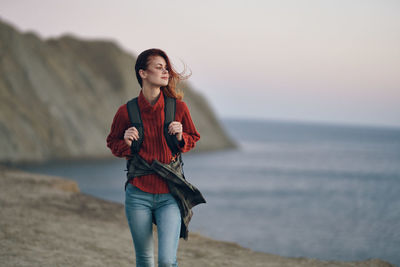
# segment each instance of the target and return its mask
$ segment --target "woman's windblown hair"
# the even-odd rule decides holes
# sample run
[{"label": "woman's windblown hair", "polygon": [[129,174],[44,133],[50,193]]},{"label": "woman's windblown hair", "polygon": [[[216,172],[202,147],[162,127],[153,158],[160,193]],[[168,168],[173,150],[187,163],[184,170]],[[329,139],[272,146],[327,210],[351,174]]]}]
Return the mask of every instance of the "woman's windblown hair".
[{"label": "woman's windblown hair", "polygon": [[190,77],[191,73],[185,76],[184,74],[186,71],[186,65],[184,65],[184,71],[180,73],[176,72],[173,68],[169,59],[166,53],[160,49],[154,48],[143,51],[136,59],[135,69],[137,80],[142,88],[142,79],[139,74],[139,69],[145,70],[147,69],[151,57],[156,56],[160,56],[164,58],[166,62],[166,67],[169,73],[169,78],[168,85],[161,88],[166,96],[172,97],[180,100],[183,98],[183,94],[182,90],[177,90],[176,86],[178,82],[186,79]]}]

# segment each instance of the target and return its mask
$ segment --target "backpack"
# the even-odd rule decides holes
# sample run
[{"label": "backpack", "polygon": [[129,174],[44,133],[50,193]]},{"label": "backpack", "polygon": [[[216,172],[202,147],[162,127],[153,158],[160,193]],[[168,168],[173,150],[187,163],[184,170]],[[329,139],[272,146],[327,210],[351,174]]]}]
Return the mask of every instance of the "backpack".
[{"label": "backpack", "polygon": [[[175,120],[176,104],[176,99],[170,97],[164,96],[164,109],[165,117],[163,130],[164,134],[167,144],[171,151],[173,156],[179,153],[178,142],[176,135],[170,135],[168,132],[168,127],[171,122]],[[142,122],[139,108],[138,103],[138,97],[137,97],[127,102],[127,107],[129,118],[131,123],[131,127],[135,127],[139,133],[139,140],[132,140],[131,151],[133,155],[139,152],[141,145],[143,141],[144,134],[144,130]]]},{"label": "backpack", "polygon": [[[131,151],[131,155],[128,159],[126,163],[127,179],[125,183],[125,189],[130,181],[136,177],[150,174],[155,172],[148,169],[142,169],[137,166],[142,165],[138,163],[143,160],[138,153],[142,144],[144,136],[144,131],[143,124],[141,119],[140,110],[138,104],[138,97],[136,97],[127,102],[127,107],[129,118],[131,123],[130,127],[134,127],[138,130],[139,134],[139,140],[132,140]],[[177,167],[183,176],[183,163],[181,154],[179,148],[179,143],[177,139],[176,135],[170,135],[168,132],[168,127],[171,122],[175,120],[176,104],[176,99],[170,97],[164,96],[164,109],[165,117],[163,129],[164,136],[166,140],[168,146],[172,153],[173,157],[173,161],[177,161],[172,164],[176,169]]]}]

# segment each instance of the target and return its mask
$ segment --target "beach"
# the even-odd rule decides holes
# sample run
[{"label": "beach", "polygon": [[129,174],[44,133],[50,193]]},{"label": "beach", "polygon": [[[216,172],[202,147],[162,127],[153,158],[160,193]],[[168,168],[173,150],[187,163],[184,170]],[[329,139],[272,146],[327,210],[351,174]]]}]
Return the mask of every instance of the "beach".
[{"label": "beach", "polygon": [[[135,261],[133,245],[124,213],[124,208],[122,204],[103,200],[80,192],[78,186],[74,181],[52,176],[33,174],[5,167],[0,167],[0,260],[1,266],[134,266]],[[290,258],[266,253],[256,252],[242,247],[234,243],[218,241],[190,232],[188,242],[181,239],[178,252],[178,260],[179,266],[189,266],[193,267],[202,266],[395,266],[378,259],[355,262],[325,261],[308,258]]]}]

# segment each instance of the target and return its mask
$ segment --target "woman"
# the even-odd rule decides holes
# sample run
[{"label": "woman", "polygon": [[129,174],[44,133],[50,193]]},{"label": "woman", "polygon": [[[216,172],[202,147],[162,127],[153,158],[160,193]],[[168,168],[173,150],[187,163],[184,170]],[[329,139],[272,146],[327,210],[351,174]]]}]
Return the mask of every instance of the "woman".
[{"label": "woman", "polygon": [[[130,113],[128,114],[127,103],[121,106],[114,117],[110,133],[107,138],[107,145],[115,156],[129,158],[133,157],[132,148],[136,142],[141,141],[140,149],[135,155],[139,156],[147,167],[154,162],[160,162],[160,164],[170,164],[183,152],[191,150],[200,137],[192,121],[188,108],[182,100],[182,95],[175,91],[176,83],[185,77],[173,70],[169,59],[164,51],[157,49],[150,49],[143,52],[138,56],[135,66],[136,76],[141,87],[140,93],[137,99],[137,104],[142,122],[144,136],[140,135],[138,127],[132,127]],[[126,189],[125,207],[126,215],[131,232],[136,254],[136,266],[154,266],[153,236],[152,223],[157,224],[158,244],[158,266],[178,266],[176,257],[179,239],[182,234],[181,228],[182,221],[181,212],[182,206],[171,193],[170,182],[154,172],[136,177],[128,182]],[[168,97],[175,99],[175,120],[168,125],[168,134],[176,137],[178,154],[173,153],[167,143],[164,131],[165,108],[165,101]],[[130,168],[128,163],[128,173]]]}]

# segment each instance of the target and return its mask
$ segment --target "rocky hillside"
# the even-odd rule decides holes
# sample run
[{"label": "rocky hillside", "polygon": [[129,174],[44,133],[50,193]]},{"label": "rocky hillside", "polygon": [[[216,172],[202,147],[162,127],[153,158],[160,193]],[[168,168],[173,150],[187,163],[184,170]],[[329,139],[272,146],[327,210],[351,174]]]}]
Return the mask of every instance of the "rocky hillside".
[{"label": "rocky hillside", "polygon": [[[71,36],[64,36],[60,38],[43,40],[34,33],[22,33],[0,20],[0,162],[43,161],[53,159],[104,157],[112,155],[106,147],[105,139],[109,131],[113,117],[119,106],[138,94],[140,89],[135,77],[134,70],[135,57],[124,51],[113,42],[101,40],[81,40]],[[202,137],[196,149],[203,150],[227,148],[234,146],[224,132],[204,98],[186,85],[184,101],[188,104],[194,121]]]}]

